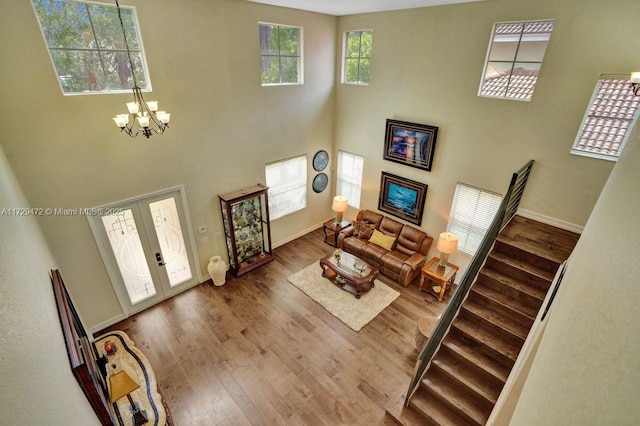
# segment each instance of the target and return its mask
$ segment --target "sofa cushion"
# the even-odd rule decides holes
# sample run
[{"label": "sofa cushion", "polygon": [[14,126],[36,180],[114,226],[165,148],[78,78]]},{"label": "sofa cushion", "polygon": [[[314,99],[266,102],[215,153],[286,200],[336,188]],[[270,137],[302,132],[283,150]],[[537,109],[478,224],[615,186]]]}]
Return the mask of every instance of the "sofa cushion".
[{"label": "sofa cushion", "polygon": [[379,231],[374,230],[369,240],[370,243],[375,244],[387,250],[391,250],[396,240],[396,237],[392,235],[386,235]]},{"label": "sofa cushion", "polygon": [[380,223],[377,229],[383,233],[383,234],[390,235],[397,237],[400,233],[404,225],[401,223],[389,218],[384,217]]},{"label": "sofa cushion", "polygon": [[370,243],[362,246],[361,258],[366,261],[374,264],[379,267],[382,257],[388,253],[389,251],[375,244]]},{"label": "sofa cushion", "polygon": [[359,238],[368,240],[371,236],[376,225],[363,221],[353,221],[353,235]]},{"label": "sofa cushion", "polygon": [[357,220],[362,221],[373,224],[376,229],[384,217],[383,215],[367,210],[362,210],[364,211],[360,211],[358,215]]},{"label": "sofa cushion", "polygon": [[405,262],[410,256],[394,249],[382,257],[381,261],[381,265],[395,274],[400,274],[401,269]]},{"label": "sofa cushion", "polygon": [[393,248],[409,256],[415,253],[420,251],[421,246],[425,238],[427,238],[427,234],[415,228],[408,226],[404,226],[399,235],[397,239],[396,246]]},{"label": "sofa cushion", "polygon": [[357,256],[358,257],[362,257],[363,246],[364,248],[368,244],[368,240],[359,239],[354,236],[342,239],[342,249]]}]

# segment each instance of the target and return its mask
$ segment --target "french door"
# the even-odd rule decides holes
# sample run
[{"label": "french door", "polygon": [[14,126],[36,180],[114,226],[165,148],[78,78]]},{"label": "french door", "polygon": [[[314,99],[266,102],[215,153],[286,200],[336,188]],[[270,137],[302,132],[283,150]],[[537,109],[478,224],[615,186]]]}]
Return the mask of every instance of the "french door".
[{"label": "french door", "polygon": [[106,267],[122,308],[127,316],[144,309],[194,285],[199,282],[196,272],[195,249],[191,236],[191,228],[185,206],[184,187],[179,187],[94,209],[103,214],[99,216],[88,216],[90,224]]}]

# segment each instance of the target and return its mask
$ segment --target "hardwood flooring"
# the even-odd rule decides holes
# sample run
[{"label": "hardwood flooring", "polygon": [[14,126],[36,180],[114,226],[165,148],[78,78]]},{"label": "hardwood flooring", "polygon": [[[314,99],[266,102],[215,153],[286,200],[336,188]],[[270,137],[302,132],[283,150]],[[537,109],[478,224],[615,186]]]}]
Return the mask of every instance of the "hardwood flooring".
[{"label": "hardwood flooring", "polygon": [[153,365],[160,390],[177,425],[353,425],[394,424],[385,415],[385,405],[408,387],[417,356],[414,341],[415,324],[420,317],[436,317],[443,311],[452,289],[440,303],[432,295],[418,291],[417,279],[407,289],[382,276],[380,280],[401,292],[401,296],[359,332],[352,330],[287,281],[287,277],[321,258],[333,248],[323,242],[323,232],[319,229],[274,250],[275,261],[239,278],[228,277],[225,286],[217,287],[208,281],[110,327],[105,331],[124,330]]}]

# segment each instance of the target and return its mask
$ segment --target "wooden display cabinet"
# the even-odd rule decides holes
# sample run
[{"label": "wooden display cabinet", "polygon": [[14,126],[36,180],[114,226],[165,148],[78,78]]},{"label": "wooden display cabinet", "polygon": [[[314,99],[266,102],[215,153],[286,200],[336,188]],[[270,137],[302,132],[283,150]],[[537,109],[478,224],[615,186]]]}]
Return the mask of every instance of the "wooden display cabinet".
[{"label": "wooden display cabinet", "polygon": [[240,276],[273,260],[271,242],[267,187],[261,184],[255,186],[219,196],[225,237],[229,260],[230,270],[234,276]]}]

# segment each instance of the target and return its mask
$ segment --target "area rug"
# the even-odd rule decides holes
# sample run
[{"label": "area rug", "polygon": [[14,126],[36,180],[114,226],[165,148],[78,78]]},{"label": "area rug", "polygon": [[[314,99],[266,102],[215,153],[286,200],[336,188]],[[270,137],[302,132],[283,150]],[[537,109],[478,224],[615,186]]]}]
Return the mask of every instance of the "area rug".
[{"label": "area rug", "polygon": [[360,299],[356,299],[354,295],[338,287],[330,281],[322,276],[322,269],[317,262],[288,277],[288,281],[322,306],[329,312],[355,331],[358,331],[373,319],[397,298],[400,293],[376,279],[374,288],[362,295]]}]

